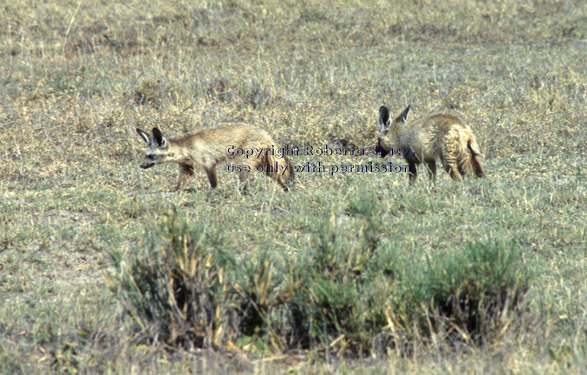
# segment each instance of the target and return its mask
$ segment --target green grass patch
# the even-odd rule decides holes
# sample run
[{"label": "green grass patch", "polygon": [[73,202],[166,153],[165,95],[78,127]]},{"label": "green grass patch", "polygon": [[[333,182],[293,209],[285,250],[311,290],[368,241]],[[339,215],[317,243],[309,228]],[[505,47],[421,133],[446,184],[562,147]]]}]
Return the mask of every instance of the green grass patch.
[{"label": "green grass patch", "polygon": [[431,259],[426,263],[402,262],[397,255],[398,249],[380,246],[381,230],[370,203],[353,203],[353,211],[364,214],[358,230],[349,233],[333,219],[322,223],[313,235],[311,245],[301,251],[294,263],[287,265],[274,254],[266,250],[236,258],[218,237],[199,225],[189,225],[174,209],[158,230],[146,230],[142,247],[131,257],[118,252],[112,253],[117,271],[115,289],[148,340],[160,340],[172,346],[205,348],[216,347],[231,348],[235,346],[257,355],[301,349],[358,356],[384,353],[396,349],[423,345],[433,339],[453,344],[458,341],[478,345],[491,343],[494,338],[506,333],[515,319],[522,313],[521,304],[530,282],[530,272],[520,261],[518,248],[505,243],[483,242],[473,243],[438,260]]}]

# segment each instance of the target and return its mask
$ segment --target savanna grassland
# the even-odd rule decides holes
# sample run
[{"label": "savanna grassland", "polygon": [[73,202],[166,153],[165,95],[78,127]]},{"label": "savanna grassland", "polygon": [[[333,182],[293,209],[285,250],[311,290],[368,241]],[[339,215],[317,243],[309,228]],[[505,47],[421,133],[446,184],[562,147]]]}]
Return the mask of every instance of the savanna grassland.
[{"label": "savanna grassland", "polygon": [[[587,1],[288,1],[44,1],[17,0],[0,4],[0,374],[91,373],[152,374],[166,373],[411,374],[443,373],[577,374],[586,372],[587,340],[586,214],[587,112]],[[412,119],[436,110],[459,115],[471,126],[482,149],[487,178],[455,183],[440,168],[435,188],[430,185],[422,168],[416,184],[409,188],[406,173],[297,173],[295,187],[286,194],[271,180],[256,173],[250,194],[239,194],[237,176],[219,167],[220,187],[212,191],[204,173],[198,170],[189,190],[171,193],[178,172],[175,166],[138,169],[145,145],[134,129],[156,127],[171,136],[225,122],[245,122],[267,130],[282,146],[374,148],[378,107],[386,104],[396,116],[410,103]],[[214,306],[205,331],[198,331],[169,289],[180,281],[198,291],[196,307]],[[301,155],[291,157],[292,164],[355,165],[384,162],[376,155]],[[466,319],[493,322],[472,327],[445,308],[456,300],[451,296],[481,303]],[[384,161],[404,165],[402,158],[388,156]],[[143,284],[153,289],[137,293]]]}]

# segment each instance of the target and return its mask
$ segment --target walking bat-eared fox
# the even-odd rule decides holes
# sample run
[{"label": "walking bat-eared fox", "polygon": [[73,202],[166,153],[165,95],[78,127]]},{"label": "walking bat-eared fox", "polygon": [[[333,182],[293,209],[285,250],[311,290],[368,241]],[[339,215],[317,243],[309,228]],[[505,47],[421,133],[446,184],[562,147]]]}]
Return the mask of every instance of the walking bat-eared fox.
[{"label": "walking bat-eared fox", "polygon": [[194,174],[194,166],[203,169],[206,173],[212,188],[216,188],[218,184],[216,166],[225,161],[233,159],[239,164],[235,167],[239,172],[240,190],[246,190],[248,174],[254,170],[262,172],[277,181],[284,190],[288,192],[287,182],[293,181],[294,173],[290,162],[285,155],[276,152],[278,146],[265,131],[255,127],[242,124],[219,125],[213,128],[202,130],[179,137],[166,139],[158,128],[153,128],[151,135],[137,128],[137,132],[147,144],[145,158],[139,167],[146,169],[158,164],[169,163],[177,163],[179,167],[179,175],[176,190],[180,190]]},{"label": "walking bat-eared fox", "polygon": [[409,166],[409,180],[412,184],[417,176],[417,166],[424,162],[429,172],[430,179],[434,181],[436,176],[436,159],[439,157],[445,170],[454,180],[460,180],[465,174],[470,173],[483,178],[485,174],[479,159],[481,155],[480,149],[470,128],[458,118],[450,115],[442,114],[429,115],[406,125],[406,121],[410,105],[392,122],[387,108],[383,106],[379,109],[378,128],[378,144],[376,151],[381,153],[382,158],[386,156],[393,147],[409,148],[410,152],[405,153],[405,158]]}]

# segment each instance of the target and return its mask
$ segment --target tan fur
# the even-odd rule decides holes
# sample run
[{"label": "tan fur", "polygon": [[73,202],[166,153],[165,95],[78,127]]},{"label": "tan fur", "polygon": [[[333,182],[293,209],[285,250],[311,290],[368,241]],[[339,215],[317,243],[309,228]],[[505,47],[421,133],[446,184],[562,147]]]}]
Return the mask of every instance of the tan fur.
[{"label": "tan fur", "polygon": [[[150,135],[139,129],[137,131],[148,145],[144,161],[141,165],[142,168],[148,168],[156,164],[169,163],[177,163],[179,167],[179,176],[176,190],[180,190],[189,180],[194,173],[194,167],[203,169],[206,173],[213,189],[218,185],[216,166],[225,161],[234,160],[233,166],[249,166],[252,171],[239,173],[239,179],[241,183],[241,189],[247,189],[246,180],[248,175],[259,168],[263,168],[263,172],[278,182],[283,189],[287,191],[287,181],[293,181],[293,170],[290,162],[285,155],[271,155],[272,151],[276,151],[279,147],[275,141],[265,131],[255,127],[242,124],[226,124],[188,134],[178,138],[165,139],[156,127]],[[252,155],[247,158],[236,154],[238,150],[249,150],[247,149],[268,150],[258,155]],[[268,171],[269,167],[274,168],[277,164],[279,171]]]},{"label": "tan fur", "polygon": [[403,149],[410,149],[410,153],[405,157],[409,164],[410,182],[414,181],[417,175],[416,166],[424,162],[428,168],[431,179],[435,179],[436,171],[436,159],[440,159],[446,172],[455,180],[460,180],[462,176],[469,173],[479,177],[484,177],[485,173],[480,162],[480,149],[469,126],[465,124],[458,118],[452,115],[440,114],[431,115],[406,124],[409,107],[390,124],[388,108],[380,107],[378,148],[382,150],[389,150],[395,147]]}]

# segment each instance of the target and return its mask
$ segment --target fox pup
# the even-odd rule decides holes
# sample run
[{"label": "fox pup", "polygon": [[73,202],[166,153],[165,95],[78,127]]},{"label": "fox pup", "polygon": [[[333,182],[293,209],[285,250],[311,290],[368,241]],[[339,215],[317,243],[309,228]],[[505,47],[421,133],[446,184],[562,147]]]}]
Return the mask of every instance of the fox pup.
[{"label": "fox pup", "polygon": [[458,118],[450,115],[440,114],[431,115],[417,120],[410,124],[406,124],[407,115],[410,109],[410,105],[392,122],[387,108],[383,106],[379,109],[378,128],[378,144],[376,151],[381,153],[382,158],[386,156],[392,147],[410,148],[411,152],[407,153],[405,158],[409,166],[409,180],[412,184],[417,176],[417,166],[423,162],[425,163],[429,172],[430,179],[434,181],[436,176],[436,159],[439,157],[445,170],[454,180],[460,180],[462,176],[470,172],[477,177],[484,177],[485,173],[480,162],[481,153],[471,129]]},{"label": "fox pup", "polygon": [[145,158],[139,167],[146,169],[158,164],[169,163],[177,163],[179,167],[179,177],[175,191],[179,190],[187,183],[194,173],[194,166],[203,169],[206,173],[212,188],[216,188],[218,184],[216,167],[219,163],[232,159],[238,159],[240,190],[246,190],[247,186],[246,181],[250,171],[255,170],[260,171],[273,178],[285,191],[289,191],[286,183],[293,180],[294,172],[290,162],[285,155],[276,154],[277,145],[265,131],[255,127],[242,124],[231,125],[222,125],[188,134],[178,138],[172,138],[166,139],[158,128],[153,128],[150,135],[139,128],[135,129],[147,144]]}]

